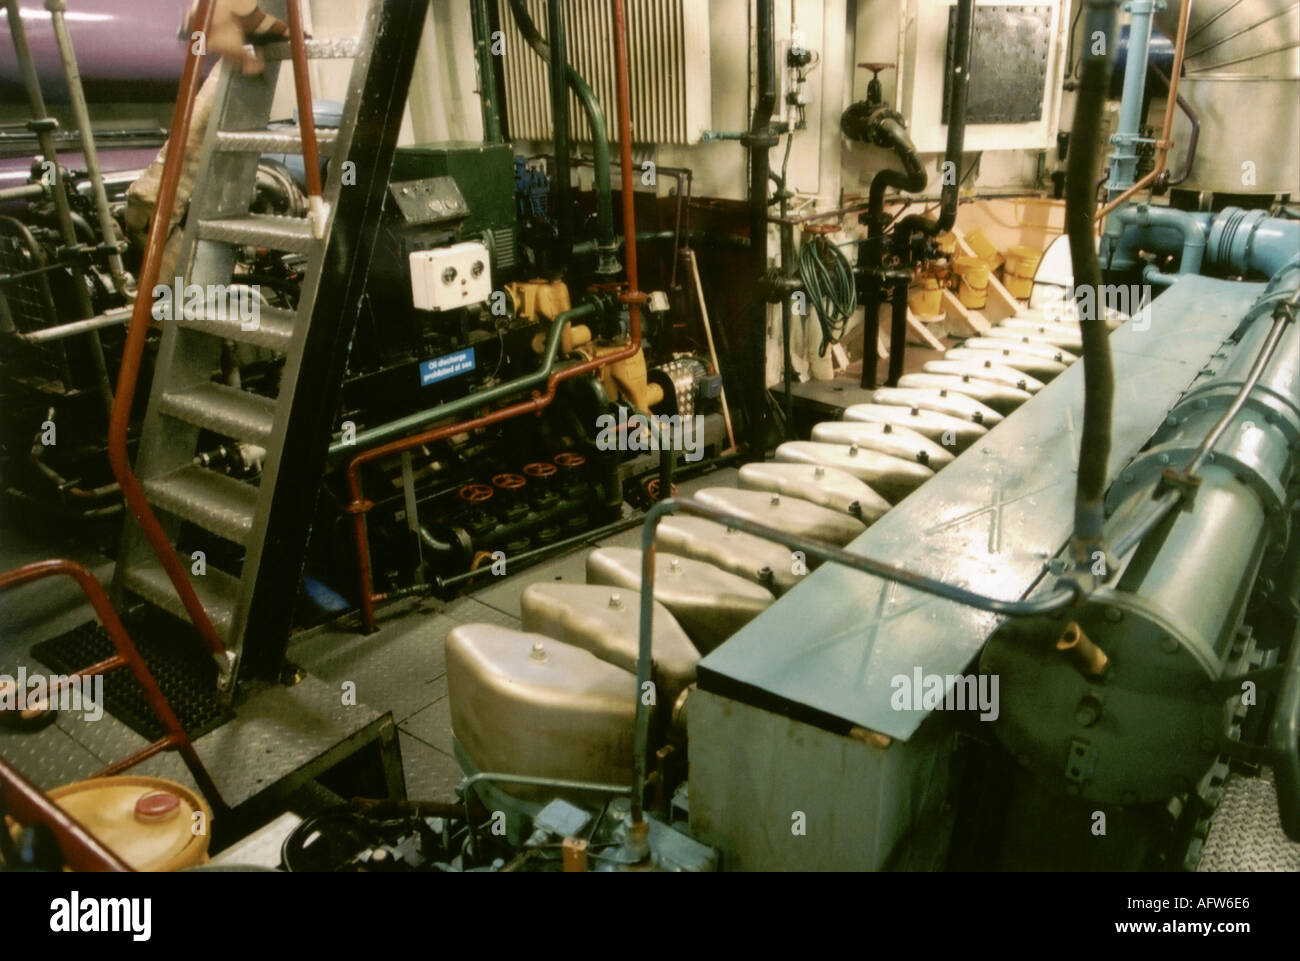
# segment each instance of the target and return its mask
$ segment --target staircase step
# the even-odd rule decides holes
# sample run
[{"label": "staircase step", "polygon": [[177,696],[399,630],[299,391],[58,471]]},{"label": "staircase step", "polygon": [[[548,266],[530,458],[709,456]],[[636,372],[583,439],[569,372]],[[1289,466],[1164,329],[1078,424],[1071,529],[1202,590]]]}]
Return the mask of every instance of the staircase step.
[{"label": "staircase step", "polygon": [[282,353],[287,351],[296,325],[297,315],[290,311],[259,305],[256,319],[257,326],[247,330],[243,321],[239,315],[223,317],[205,312],[197,318],[184,318],[179,321],[181,326],[222,338],[267,348]]},{"label": "staircase step", "polygon": [[151,503],[176,516],[196,524],[206,530],[235,543],[248,546],[259,495],[258,488],[220,473],[197,466],[188,466],[159,477],[143,481],[143,485]]},{"label": "staircase step", "polygon": [[[239,579],[208,565],[205,575],[190,574],[192,561],[181,556],[182,563],[204,609],[220,637],[228,639],[239,592]],[[128,565],[123,574],[122,582],[127,589],[160,608],[186,621],[189,617],[173,585],[156,557],[149,555],[144,561]]]},{"label": "staircase step", "polygon": [[[305,42],[308,59],[354,59],[360,54],[361,44],[359,37],[344,37],[346,38],[310,39]],[[266,60],[271,61],[291,59],[290,44],[286,42],[267,45],[263,49]]]},{"label": "staircase step", "polygon": [[265,247],[276,250],[304,253],[311,253],[319,243],[312,235],[310,225],[306,219],[268,215],[250,214],[244,216],[220,219],[201,220],[199,224],[199,235],[201,239],[224,242],[245,246]]},{"label": "staircase step", "polygon": [[223,385],[209,383],[185,390],[164,394],[160,407],[163,414],[204,428],[225,436],[266,446],[272,431],[276,406],[276,401],[248,392]]},{"label": "staircase step", "polygon": [[[216,136],[216,150],[224,152],[249,152],[263,154],[302,154],[301,130],[297,128],[285,128],[278,130],[229,131],[219,131]],[[338,128],[317,128],[318,152],[323,156],[328,156],[337,142]]]}]

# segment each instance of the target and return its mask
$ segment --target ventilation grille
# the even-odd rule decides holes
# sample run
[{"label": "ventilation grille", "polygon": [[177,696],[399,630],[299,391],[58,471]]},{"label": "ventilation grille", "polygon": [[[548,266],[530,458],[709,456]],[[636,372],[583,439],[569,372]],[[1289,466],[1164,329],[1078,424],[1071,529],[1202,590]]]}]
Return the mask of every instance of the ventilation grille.
[{"label": "ventilation grille", "polygon": [[[702,132],[710,127],[710,96],[708,4],[695,0],[626,0],[633,141],[640,143],[697,143]],[[617,109],[613,19],[610,3],[593,0],[563,0],[568,62],[591,85],[604,112],[610,141],[617,141]],[[548,67],[527,44],[514,21],[508,0],[498,0],[499,16],[507,44],[503,63],[506,87],[509,133],[515,139],[551,140],[553,131]],[[570,137],[576,142],[591,142],[591,130],[578,98],[570,92]],[[547,35],[546,0],[525,0],[539,34]]]}]

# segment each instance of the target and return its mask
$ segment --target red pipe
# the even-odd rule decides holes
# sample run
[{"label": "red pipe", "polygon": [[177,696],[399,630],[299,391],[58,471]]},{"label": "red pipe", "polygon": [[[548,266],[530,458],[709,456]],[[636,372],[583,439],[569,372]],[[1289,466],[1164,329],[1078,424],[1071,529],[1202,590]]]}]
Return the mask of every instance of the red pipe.
[{"label": "red pipe", "polygon": [[348,480],[351,502],[345,510],[353,514],[360,586],[360,602],[366,634],[375,632],[375,602],[382,597],[373,593],[373,580],[365,514],[374,504],[364,499],[358,471],[362,465],[461,433],[481,428],[529,413],[539,413],[553,402],[558,383],[634,356],[641,350],[641,306],[648,297],[639,289],[634,203],[631,116],[625,19],[621,0],[613,0],[618,86],[618,115],[622,181],[621,191],[626,262],[626,283],[619,299],[629,307],[630,343],[617,352],[582,362],[552,373],[548,379],[545,393],[473,419],[433,429],[358,453],[348,464]]},{"label": "red pipe", "polygon": [[[132,468],[127,451],[127,433],[140,370],[142,354],[151,321],[152,291],[157,283],[161,257],[170,227],[198,83],[200,57],[192,45],[187,55],[169,137],[173,149],[168,150],[154,214],[151,219],[137,293],[126,338],[109,427],[108,448],[110,464],[126,502],[173,585],[181,601],[210,651],[224,661],[225,647],[201,603],[167,535],[159,523]],[[206,35],[211,29],[215,0],[200,0],[197,22]]]}]

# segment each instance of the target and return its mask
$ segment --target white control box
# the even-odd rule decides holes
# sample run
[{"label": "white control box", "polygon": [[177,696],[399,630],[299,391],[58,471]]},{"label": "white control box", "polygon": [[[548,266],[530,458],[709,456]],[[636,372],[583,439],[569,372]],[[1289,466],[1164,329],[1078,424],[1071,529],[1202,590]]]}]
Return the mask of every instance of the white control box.
[{"label": "white control box", "polygon": [[488,300],[492,292],[490,260],[488,248],[480,242],[464,242],[441,248],[411,252],[409,256],[409,264],[413,303],[418,310],[441,311],[478,304]]}]

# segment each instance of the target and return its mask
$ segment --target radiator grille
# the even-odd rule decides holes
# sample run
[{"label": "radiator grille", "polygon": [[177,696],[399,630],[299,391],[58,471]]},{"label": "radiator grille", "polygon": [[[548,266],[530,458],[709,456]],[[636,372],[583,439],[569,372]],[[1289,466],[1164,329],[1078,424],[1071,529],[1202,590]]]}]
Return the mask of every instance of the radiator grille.
[{"label": "radiator grille", "polygon": [[[639,143],[694,143],[710,125],[709,26],[707,4],[694,0],[626,0],[633,139]],[[514,21],[508,0],[498,0],[499,16],[507,44],[503,60],[510,136],[518,139],[551,140],[552,128],[548,67],[528,46]],[[617,140],[613,17],[609,3],[592,0],[564,0],[566,40],[569,64],[591,85],[604,111],[610,140]],[[570,93],[570,137],[577,142],[591,142],[591,130],[577,97]],[[547,36],[546,0],[524,0],[540,34]]]}]

